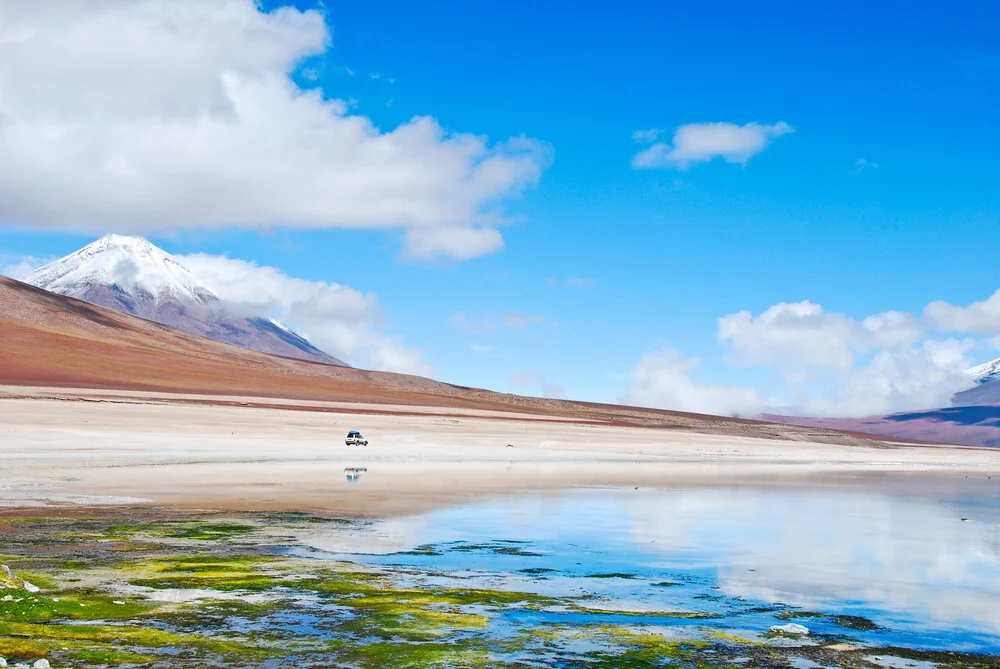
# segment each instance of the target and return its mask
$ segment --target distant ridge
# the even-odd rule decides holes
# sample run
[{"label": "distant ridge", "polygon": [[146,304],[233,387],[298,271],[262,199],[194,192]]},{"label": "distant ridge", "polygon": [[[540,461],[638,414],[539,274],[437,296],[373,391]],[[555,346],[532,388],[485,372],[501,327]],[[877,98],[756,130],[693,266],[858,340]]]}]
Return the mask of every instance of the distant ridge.
[{"label": "distant ridge", "polygon": [[193,333],[256,351],[341,366],[345,363],[315,347],[303,337],[272,318],[240,316],[208,287],[204,285],[179,261],[144,238],[118,235],[106,235],[81,249],[34,271],[24,279],[27,283],[52,292],[72,297]]},{"label": "distant ridge", "polygon": [[[452,385],[416,376],[314,363],[247,350],[41,289],[0,275],[0,384],[15,386],[75,387],[135,391],[149,391],[216,396],[221,404],[237,402],[233,395],[265,408],[270,399],[363,403],[383,406],[388,413],[406,412],[406,405],[414,407],[478,409],[508,413],[511,420],[519,420],[522,413],[558,420],[576,420],[598,425],[638,426],[707,434],[841,444],[873,444],[871,436],[749,420],[634,407],[526,397]],[[318,410],[308,404],[287,405],[303,411]]]}]

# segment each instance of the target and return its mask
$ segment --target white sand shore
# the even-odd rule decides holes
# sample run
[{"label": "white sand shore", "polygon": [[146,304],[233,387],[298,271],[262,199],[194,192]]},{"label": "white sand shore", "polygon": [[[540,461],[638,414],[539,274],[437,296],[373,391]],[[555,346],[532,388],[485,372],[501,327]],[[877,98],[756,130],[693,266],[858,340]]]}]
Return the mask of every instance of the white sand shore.
[{"label": "white sand shore", "polygon": [[[239,407],[240,398],[223,398],[237,406],[190,403],[210,398],[143,393],[5,388],[0,389],[0,506],[134,503],[140,501],[181,507],[302,509],[349,515],[379,515],[421,510],[486,494],[583,486],[661,486],[810,481],[900,473],[973,476],[1000,476],[1000,449],[877,443],[851,446],[616,426],[471,410],[310,402],[308,409]],[[356,427],[372,442],[367,448],[344,446],[344,434]],[[347,481],[346,468],[365,468],[355,483]]]}]

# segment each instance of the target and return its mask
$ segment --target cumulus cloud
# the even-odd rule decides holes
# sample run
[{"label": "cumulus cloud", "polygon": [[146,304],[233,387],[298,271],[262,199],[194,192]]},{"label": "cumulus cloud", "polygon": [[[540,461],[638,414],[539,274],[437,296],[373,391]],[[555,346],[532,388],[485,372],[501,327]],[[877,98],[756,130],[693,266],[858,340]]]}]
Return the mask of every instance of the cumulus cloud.
[{"label": "cumulus cloud", "polygon": [[874,355],[870,362],[844,375],[831,393],[814,396],[800,396],[793,406],[796,413],[828,417],[854,417],[887,414],[900,411],[947,406],[954,394],[969,387],[970,383],[965,371],[970,363],[967,354],[973,342],[950,339],[946,340],[929,340],[917,345],[883,350]]},{"label": "cumulus cloud", "polygon": [[[692,163],[709,161],[719,157],[730,163],[745,165],[749,159],[761,152],[776,138],[795,131],[788,123],[781,121],[771,125],[751,123],[742,126],[725,122],[688,124],[678,127],[673,136],[672,143],[658,142],[652,144],[635,155],[630,163],[635,168],[666,168],[687,169]],[[642,143],[654,141],[663,132],[655,129],[633,133],[633,138]]]},{"label": "cumulus cloud", "polygon": [[331,43],[331,33],[321,12],[284,7],[263,12],[253,0],[100,0],[37,2],[0,0],[0,64],[0,85],[0,224],[45,228],[146,233],[186,227],[272,226],[403,229],[406,256],[416,259],[450,256],[462,260],[502,249],[503,202],[535,184],[552,157],[548,145],[522,136],[494,143],[481,136],[448,132],[434,119],[420,116],[387,131],[351,111],[349,104],[297,86],[290,75],[310,59],[322,58]]},{"label": "cumulus cloud", "polygon": [[[778,368],[783,391],[780,397],[769,397],[751,388],[705,385],[692,380],[690,372],[698,360],[685,358],[673,350],[644,356],[633,371],[632,385],[624,399],[629,402],[664,408],[723,414],[749,415],[764,412],[806,415],[852,417],[876,415],[948,405],[953,394],[969,387],[970,381],[965,371],[970,365],[970,351],[982,343],[972,338],[935,339],[928,334],[926,321],[904,312],[888,311],[857,320],[843,314],[826,312],[819,303],[805,302],[775,304],[758,315],[743,311],[718,319],[717,339],[728,346],[729,360],[738,364]],[[977,319],[960,322],[965,326],[981,323]]]},{"label": "cumulus cloud", "polygon": [[781,303],[771,307],[756,317],[746,310],[718,319],[718,340],[730,344],[738,361],[747,364],[769,364],[780,363],[803,364],[846,369],[853,364],[854,358],[851,343],[856,325],[852,320],[842,315],[825,313],[820,305],[805,301],[798,303]]},{"label": "cumulus cloud", "polygon": [[1000,289],[985,300],[973,303],[965,307],[958,306],[942,301],[934,301],[925,308],[925,315],[937,330],[949,332],[963,332],[994,336],[1000,334]]},{"label": "cumulus cloud", "polygon": [[39,258],[32,256],[13,256],[5,254],[0,254],[0,274],[14,279],[21,280],[33,271],[55,260],[55,257],[44,258]]},{"label": "cumulus cloud", "polygon": [[780,303],[769,308],[756,317],[746,310],[718,319],[717,337],[722,342],[730,344],[734,359],[739,363],[752,365],[779,364],[789,370],[810,367],[847,371],[854,365],[857,353],[890,346],[901,346],[914,343],[923,336],[923,327],[912,315],[901,312],[891,311],[871,316],[859,322],[842,314],[825,312],[821,306],[807,300],[797,303]]},{"label": "cumulus cloud", "polygon": [[553,383],[543,375],[525,371],[521,371],[513,373],[509,380],[509,385],[517,392],[529,392],[533,390],[537,390],[541,392],[542,397],[550,399],[566,399],[566,392],[563,386]]},{"label": "cumulus cloud", "polygon": [[231,307],[245,314],[275,317],[291,326],[322,350],[364,368],[430,376],[435,368],[424,361],[421,351],[406,346],[400,337],[382,333],[384,317],[374,294],[362,292],[339,284],[293,278],[273,267],[258,265],[254,262],[222,256],[199,253],[175,257]]},{"label": "cumulus cloud", "polygon": [[494,228],[481,227],[442,226],[412,228],[406,231],[404,258],[418,261],[433,260],[443,257],[449,257],[460,260],[468,259],[500,251],[505,247],[501,233]]},{"label": "cumulus cloud", "polygon": [[765,403],[765,399],[757,390],[746,387],[710,385],[696,382],[690,377],[690,372],[700,361],[696,358],[685,359],[677,350],[666,348],[660,352],[645,354],[631,372],[632,384],[622,401],[628,404],[690,412],[726,415],[755,415]]}]

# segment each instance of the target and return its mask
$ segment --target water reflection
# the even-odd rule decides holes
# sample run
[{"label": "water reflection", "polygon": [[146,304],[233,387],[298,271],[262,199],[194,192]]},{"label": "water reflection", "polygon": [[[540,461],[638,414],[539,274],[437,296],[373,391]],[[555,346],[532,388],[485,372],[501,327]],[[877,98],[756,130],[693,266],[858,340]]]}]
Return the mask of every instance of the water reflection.
[{"label": "water reflection", "polygon": [[[513,575],[533,582],[539,589],[589,587],[597,597],[625,599],[647,606],[690,607],[692,597],[709,610],[730,614],[755,603],[778,603],[833,614],[863,616],[892,631],[895,638],[936,647],[1000,650],[1000,483],[954,480],[925,494],[913,486],[875,490],[868,486],[767,489],[755,488],[712,488],[669,490],[603,490],[561,495],[509,498],[378,523],[373,530],[383,537],[394,537],[409,551],[417,547],[436,547],[433,552],[369,558],[377,561],[425,565],[440,569]],[[494,549],[502,541],[520,542],[518,552]],[[634,575],[626,579],[594,579],[599,573]],[[685,588],[650,587],[664,581],[679,581]]]},{"label": "water reflection", "polygon": [[[1000,636],[1000,556],[997,545],[1000,523],[996,493],[990,505],[987,500],[927,499],[881,493],[813,491],[782,492],[717,490],[664,494],[647,501],[632,499],[628,513],[636,544],[645,553],[666,557],[669,565],[686,556],[691,563],[716,566],[719,585],[726,594],[757,600],[786,603],[808,608],[873,609],[883,625],[893,626],[921,619],[924,626],[940,628],[936,623],[953,623]],[[962,523],[962,515],[976,517],[976,522]]]},{"label": "water reflection", "polygon": [[345,478],[348,483],[356,483],[367,471],[367,467],[348,467],[344,469]]}]

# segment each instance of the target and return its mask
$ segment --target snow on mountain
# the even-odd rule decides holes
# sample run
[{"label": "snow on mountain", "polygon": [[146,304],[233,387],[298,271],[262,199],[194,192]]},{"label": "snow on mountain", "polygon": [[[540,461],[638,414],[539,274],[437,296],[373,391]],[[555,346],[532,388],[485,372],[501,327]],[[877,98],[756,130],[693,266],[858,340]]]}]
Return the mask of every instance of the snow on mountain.
[{"label": "snow on mountain", "polygon": [[1000,381],[1000,358],[968,369],[965,373],[977,384],[982,384]]},{"label": "snow on mountain", "polygon": [[970,388],[955,394],[952,400],[952,406],[973,406],[1000,405],[1000,358],[966,370],[967,374],[974,385]]},{"label": "snow on mountain", "polygon": [[135,298],[150,297],[157,302],[175,301],[202,304],[217,300],[217,296],[194,277],[189,270],[171,256],[143,238],[117,235],[107,235],[77,251],[37,270],[27,277],[27,282],[49,291],[80,298],[96,286],[114,286],[122,292]]},{"label": "snow on mountain", "polygon": [[245,317],[229,306],[172,256],[143,238],[117,235],[107,235],[81,249],[34,271],[25,278],[26,282],[49,291],[73,297],[197,334],[258,351],[337,365],[346,364],[321,351],[279,321],[266,316]]}]

